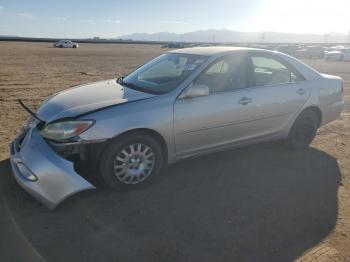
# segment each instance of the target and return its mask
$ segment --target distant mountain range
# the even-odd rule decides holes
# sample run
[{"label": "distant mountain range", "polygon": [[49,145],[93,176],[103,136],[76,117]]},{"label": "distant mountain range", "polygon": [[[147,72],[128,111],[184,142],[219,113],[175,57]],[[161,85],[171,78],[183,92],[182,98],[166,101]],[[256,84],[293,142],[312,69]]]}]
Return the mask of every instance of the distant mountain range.
[{"label": "distant mountain range", "polygon": [[186,42],[254,42],[277,43],[301,43],[299,42],[308,43],[345,43],[350,41],[350,39],[348,35],[340,33],[332,33],[320,35],[321,34],[301,34],[289,33],[267,32],[241,32],[226,30],[202,30],[179,34],[167,32],[161,32],[152,34],[138,33],[116,37],[119,39],[128,40],[151,41],[163,41]]}]

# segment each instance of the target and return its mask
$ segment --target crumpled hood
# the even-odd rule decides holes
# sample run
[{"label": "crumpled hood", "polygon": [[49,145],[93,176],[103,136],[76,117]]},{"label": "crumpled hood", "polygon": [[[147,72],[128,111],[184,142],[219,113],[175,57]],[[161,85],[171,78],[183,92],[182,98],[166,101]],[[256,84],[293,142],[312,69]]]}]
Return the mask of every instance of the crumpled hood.
[{"label": "crumpled hood", "polygon": [[50,122],[61,118],[72,117],[105,107],[120,104],[152,97],[155,95],[137,91],[126,87],[124,87],[117,83],[115,79],[104,81],[83,85],[66,90],[56,94],[46,100],[41,106],[36,113],[39,118],[47,122]]}]

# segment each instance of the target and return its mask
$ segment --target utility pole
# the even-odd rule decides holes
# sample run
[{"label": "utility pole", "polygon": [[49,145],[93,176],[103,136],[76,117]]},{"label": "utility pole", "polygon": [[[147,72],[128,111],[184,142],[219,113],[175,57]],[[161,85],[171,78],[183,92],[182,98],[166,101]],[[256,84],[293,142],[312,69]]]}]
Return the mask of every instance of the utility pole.
[{"label": "utility pole", "polygon": [[264,43],[265,39],[265,32],[263,32],[260,37],[260,42],[263,43]]}]

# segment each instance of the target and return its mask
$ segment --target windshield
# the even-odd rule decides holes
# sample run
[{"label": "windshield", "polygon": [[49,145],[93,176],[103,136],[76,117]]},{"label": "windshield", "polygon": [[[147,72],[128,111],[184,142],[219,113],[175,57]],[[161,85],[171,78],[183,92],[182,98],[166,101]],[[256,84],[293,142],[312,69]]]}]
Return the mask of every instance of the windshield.
[{"label": "windshield", "polygon": [[203,56],[185,54],[167,53],[156,58],[145,64],[124,78],[120,83],[126,86],[141,91],[154,94],[162,94],[167,93],[173,90],[193,72],[197,68],[207,60],[207,57]]}]

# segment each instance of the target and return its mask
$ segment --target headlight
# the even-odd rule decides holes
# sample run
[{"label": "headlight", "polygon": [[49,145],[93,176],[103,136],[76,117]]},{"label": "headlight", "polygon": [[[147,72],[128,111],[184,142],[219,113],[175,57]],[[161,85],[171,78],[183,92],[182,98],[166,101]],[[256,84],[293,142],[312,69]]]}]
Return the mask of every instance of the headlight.
[{"label": "headlight", "polygon": [[52,123],[47,125],[41,132],[42,136],[48,139],[57,140],[64,140],[72,138],[82,133],[92,126],[95,122],[92,120],[75,120],[77,121],[71,120],[73,121],[67,121]]}]

